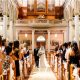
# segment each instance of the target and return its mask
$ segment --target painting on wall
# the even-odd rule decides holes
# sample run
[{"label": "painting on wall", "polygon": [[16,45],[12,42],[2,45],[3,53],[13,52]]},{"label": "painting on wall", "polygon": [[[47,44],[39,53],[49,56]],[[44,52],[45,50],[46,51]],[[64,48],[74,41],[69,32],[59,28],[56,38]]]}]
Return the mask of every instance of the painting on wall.
[{"label": "painting on wall", "polygon": [[46,10],[46,0],[37,0],[37,12],[45,12]]}]

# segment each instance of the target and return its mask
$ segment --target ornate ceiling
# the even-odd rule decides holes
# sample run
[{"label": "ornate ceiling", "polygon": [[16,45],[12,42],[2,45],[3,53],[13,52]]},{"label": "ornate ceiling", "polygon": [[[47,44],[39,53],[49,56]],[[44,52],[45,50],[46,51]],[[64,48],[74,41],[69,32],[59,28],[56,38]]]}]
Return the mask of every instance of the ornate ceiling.
[{"label": "ornate ceiling", "polygon": [[70,20],[74,18],[73,17],[77,14],[80,15],[80,0],[66,0],[64,7],[64,17],[66,20]]},{"label": "ornate ceiling", "polygon": [[[4,0],[0,0],[0,16],[1,16],[5,13],[3,12],[5,11],[6,11],[8,15],[11,16],[12,16],[12,12],[14,16],[18,16],[18,14],[24,18],[24,17],[30,15],[28,16],[33,15],[31,16],[36,15],[41,15],[39,14],[43,15],[47,15],[51,16],[52,14],[52,16],[57,15],[62,15],[62,12],[64,15],[64,18],[69,19],[75,15],[77,12],[80,16],[80,5],[79,7],[80,3],[80,0]],[[8,7],[7,12],[5,9],[4,11],[4,9],[4,5],[3,5],[5,1],[7,1],[8,5],[7,3],[7,9]],[[64,10],[64,14],[63,12],[63,8]]]}]

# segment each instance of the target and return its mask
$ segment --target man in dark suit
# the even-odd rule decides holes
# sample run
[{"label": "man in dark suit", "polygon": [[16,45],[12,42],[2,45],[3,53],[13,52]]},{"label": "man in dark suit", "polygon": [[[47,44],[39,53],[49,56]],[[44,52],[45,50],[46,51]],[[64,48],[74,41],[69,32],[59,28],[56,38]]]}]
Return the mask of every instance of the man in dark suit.
[{"label": "man in dark suit", "polygon": [[34,56],[35,62],[37,69],[39,66],[39,59],[38,52],[39,48],[35,48],[34,51]]}]

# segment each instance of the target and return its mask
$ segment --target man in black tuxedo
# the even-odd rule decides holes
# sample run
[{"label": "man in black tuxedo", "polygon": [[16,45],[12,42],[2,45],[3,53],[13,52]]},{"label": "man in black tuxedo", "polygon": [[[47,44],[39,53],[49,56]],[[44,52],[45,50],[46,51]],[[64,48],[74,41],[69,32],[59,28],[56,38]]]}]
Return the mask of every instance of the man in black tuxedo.
[{"label": "man in black tuxedo", "polygon": [[39,48],[35,48],[34,51],[34,56],[36,67],[39,67],[39,59],[38,52]]}]

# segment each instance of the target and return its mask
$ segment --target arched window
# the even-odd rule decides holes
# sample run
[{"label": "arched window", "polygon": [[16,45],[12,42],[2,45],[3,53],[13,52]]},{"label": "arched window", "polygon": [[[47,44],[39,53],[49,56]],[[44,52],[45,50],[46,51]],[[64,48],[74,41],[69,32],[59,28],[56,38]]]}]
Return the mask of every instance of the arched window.
[{"label": "arched window", "polygon": [[41,35],[42,36],[38,36],[37,41],[38,42],[45,42],[45,37]]}]

